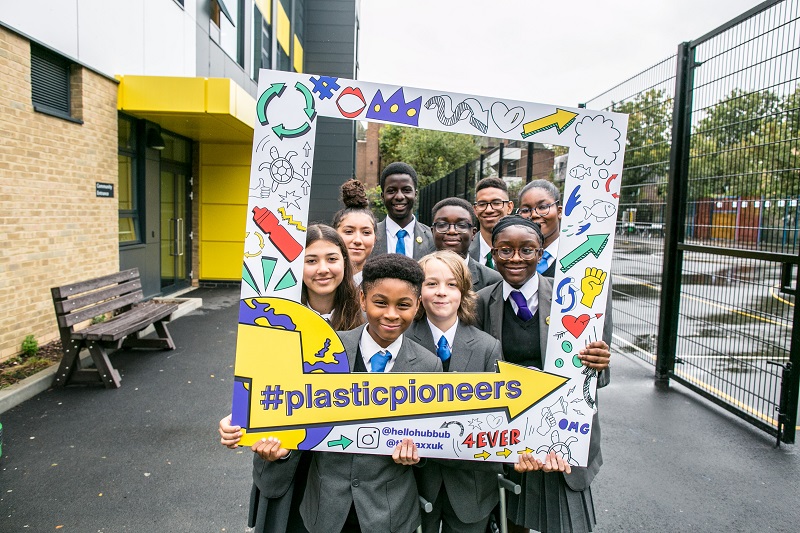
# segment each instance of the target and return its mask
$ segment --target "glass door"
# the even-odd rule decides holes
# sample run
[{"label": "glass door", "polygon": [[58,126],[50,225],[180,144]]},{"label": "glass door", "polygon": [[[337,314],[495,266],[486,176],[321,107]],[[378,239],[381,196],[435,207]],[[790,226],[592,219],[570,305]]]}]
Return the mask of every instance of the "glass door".
[{"label": "glass door", "polygon": [[190,284],[189,271],[191,247],[189,240],[190,217],[189,204],[189,181],[186,170],[181,168],[177,165],[173,166],[162,161],[161,176],[160,213],[161,223],[161,287],[163,292],[169,289],[176,289]]}]

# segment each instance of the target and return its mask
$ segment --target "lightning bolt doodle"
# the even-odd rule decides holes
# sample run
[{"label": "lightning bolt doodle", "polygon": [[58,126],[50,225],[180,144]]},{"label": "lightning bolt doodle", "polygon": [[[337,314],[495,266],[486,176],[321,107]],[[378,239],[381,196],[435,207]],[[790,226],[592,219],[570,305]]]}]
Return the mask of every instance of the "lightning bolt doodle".
[{"label": "lightning bolt doodle", "polygon": [[278,207],[278,211],[280,214],[282,219],[291,225],[293,225],[301,231],[306,231],[306,227],[303,226],[299,221],[295,221],[291,215],[288,215],[283,207]]}]

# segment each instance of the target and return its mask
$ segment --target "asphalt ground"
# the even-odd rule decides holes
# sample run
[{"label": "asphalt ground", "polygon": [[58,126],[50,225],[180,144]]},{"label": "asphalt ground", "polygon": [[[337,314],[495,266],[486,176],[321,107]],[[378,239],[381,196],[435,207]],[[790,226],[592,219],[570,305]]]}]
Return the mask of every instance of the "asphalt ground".
[{"label": "asphalt ground", "polygon": [[[0,415],[4,434],[0,473],[0,532],[244,532],[251,477],[250,450],[230,451],[219,444],[216,425],[230,410],[238,303],[237,289],[200,289],[184,296],[203,297],[203,308],[173,322],[170,329],[178,349],[171,351],[121,351],[111,357],[123,377],[120,389],[73,387],[47,391]],[[668,388],[654,387],[652,366],[614,350],[612,383],[600,392],[604,465],[592,486],[600,531],[800,531],[800,502],[797,491],[800,462],[795,446],[774,447],[775,440],[676,384]]]}]

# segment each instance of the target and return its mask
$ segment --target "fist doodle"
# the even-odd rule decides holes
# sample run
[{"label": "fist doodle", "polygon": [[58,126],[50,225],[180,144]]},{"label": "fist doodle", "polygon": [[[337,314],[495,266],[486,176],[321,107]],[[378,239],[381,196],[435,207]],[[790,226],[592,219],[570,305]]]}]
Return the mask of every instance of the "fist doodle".
[{"label": "fist doodle", "polygon": [[595,299],[602,291],[607,275],[607,273],[599,268],[587,267],[585,272],[585,276],[581,281],[581,286],[582,296],[580,303],[588,308],[592,307]]}]

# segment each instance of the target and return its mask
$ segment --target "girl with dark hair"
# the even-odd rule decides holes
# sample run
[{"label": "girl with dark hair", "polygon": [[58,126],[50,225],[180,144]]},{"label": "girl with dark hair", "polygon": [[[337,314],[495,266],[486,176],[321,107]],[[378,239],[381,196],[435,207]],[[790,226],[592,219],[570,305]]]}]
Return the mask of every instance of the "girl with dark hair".
[{"label": "girl with dark hair", "polygon": [[302,293],[301,302],[324,317],[335,330],[350,330],[362,324],[363,320],[359,303],[358,290],[353,281],[353,270],[345,244],[340,235],[332,227],[322,224],[315,224],[308,227],[307,231]]},{"label": "girl with dark hair", "polygon": [[[495,362],[502,358],[500,343],[494,338],[475,327],[477,297],[473,291],[470,271],[462,257],[450,250],[441,250],[425,256],[419,261],[425,274],[420,297],[422,305],[415,321],[407,331],[405,336],[438,356],[445,371],[462,372],[495,372]],[[503,472],[500,463],[477,464],[473,462],[429,459],[422,468],[416,469],[417,485],[421,496],[433,504],[433,511],[422,516],[423,533],[455,532],[464,533],[485,533],[491,511],[498,502],[497,474]]]},{"label": "girl with dark hair", "polygon": [[[478,326],[495,338],[500,339],[505,360],[519,365],[544,368],[553,285],[553,279],[537,274],[537,266],[542,254],[544,238],[539,224],[515,215],[502,218],[494,227],[492,233],[492,254],[496,267],[503,280],[478,292]],[[545,533],[577,532],[592,531],[596,521],[590,483],[602,464],[599,421],[595,412],[592,428],[587,467],[571,467],[562,457],[551,452],[543,463],[526,454],[521,455],[512,478],[524,488],[520,495],[510,495],[508,501],[509,532],[520,533],[532,529]],[[598,340],[587,345],[578,355],[583,365],[602,373],[608,366],[611,357],[606,341]]]},{"label": "girl with dark hair", "polygon": [[[352,280],[353,274],[346,247],[341,237],[332,227],[322,224],[309,225],[307,230],[301,302],[324,317],[336,330],[351,330],[364,322],[360,307],[358,291]],[[279,443],[273,439],[265,439],[253,445],[253,477],[248,524],[257,533],[305,533],[306,531],[299,513],[299,505],[304,492],[310,463],[310,454],[296,453],[278,458]],[[231,414],[219,421],[219,431],[222,445],[235,449],[242,435],[240,426],[231,426]]]},{"label": "girl with dark hair", "polygon": [[562,214],[561,195],[558,189],[552,182],[541,179],[532,181],[525,186],[520,192],[519,198],[520,206],[517,210],[517,214],[539,224],[543,235],[543,252],[536,271],[547,277],[554,277],[555,271],[555,265],[559,242]]},{"label": "girl with dark hair", "polygon": [[374,215],[370,209],[364,186],[361,182],[355,179],[350,179],[341,186],[342,203],[346,206],[334,215],[332,225],[342,238],[348,251],[353,270],[355,284],[360,286],[362,269],[366,260],[370,255],[375,244],[377,222]]}]

